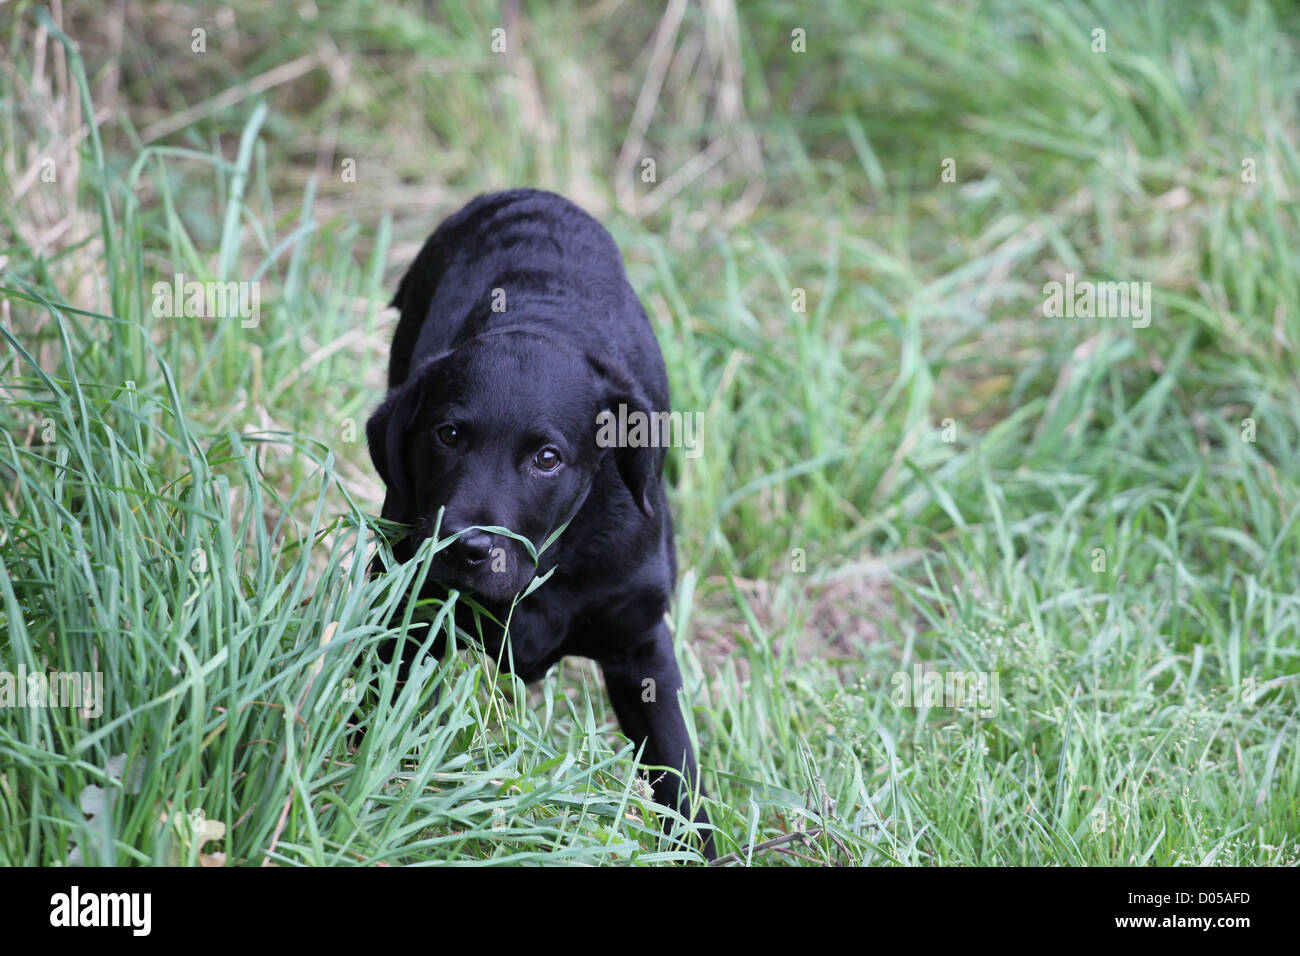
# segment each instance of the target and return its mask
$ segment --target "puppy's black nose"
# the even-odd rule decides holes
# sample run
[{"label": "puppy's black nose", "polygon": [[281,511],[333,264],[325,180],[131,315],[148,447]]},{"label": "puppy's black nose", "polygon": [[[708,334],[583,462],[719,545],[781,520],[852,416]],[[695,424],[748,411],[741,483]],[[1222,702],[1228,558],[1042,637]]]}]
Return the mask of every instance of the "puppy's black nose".
[{"label": "puppy's black nose", "polygon": [[449,549],[452,556],[463,565],[474,566],[481,564],[488,558],[491,552],[493,539],[489,533],[479,530],[473,530],[463,534],[450,544]]}]

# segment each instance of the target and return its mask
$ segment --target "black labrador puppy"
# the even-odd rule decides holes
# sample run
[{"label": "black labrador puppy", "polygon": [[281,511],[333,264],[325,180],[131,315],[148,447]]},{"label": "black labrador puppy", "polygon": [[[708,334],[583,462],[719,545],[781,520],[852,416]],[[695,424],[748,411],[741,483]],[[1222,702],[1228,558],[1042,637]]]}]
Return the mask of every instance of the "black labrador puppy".
[{"label": "black labrador puppy", "polygon": [[[421,541],[436,534],[455,539],[433,558],[429,596],[445,596],[449,587],[472,595],[501,622],[510,612],[509,654],[502,654],[502,629],[487,624],[485,649],[526,682],[538,681],[564,655],[583,655],[599,662],[620,725],[655,770],[654,798],[707,825],[705,811],[691,812],[700,777],[676,694],[682,682],[664,617],[677,574],[673,535],[662,479],[665,450],[658,441],[610,440],[612,417],[668,411],[670,403],[665,364],[644,309],[627,281],[621,254],[606,229],[578,207],[552,192],[520,189],[478,197],[437,227],[402,280],[392,304],[401,311],[390,355],[387,397],[366,425],[370,454],[388,489],[381,516],[412,527],[412,533],[392,546],[398,560],[410,560]],[[564,529],[536,564],[520,541],[482,528],[504,527],[541,548],[555,532]],[[534,578],[554,569],[552,576],[510,611],[510,603]],[[714,858],[711,834],[702,849]]]}]

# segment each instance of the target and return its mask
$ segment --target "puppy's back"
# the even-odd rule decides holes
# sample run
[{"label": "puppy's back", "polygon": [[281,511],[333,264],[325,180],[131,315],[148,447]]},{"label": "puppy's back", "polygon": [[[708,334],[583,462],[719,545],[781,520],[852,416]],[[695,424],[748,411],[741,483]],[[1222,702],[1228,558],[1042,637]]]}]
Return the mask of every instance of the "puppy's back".
[{"label": "puppy's back", "polygon": [[390,359],[389,388],[397,386],[420,359],[445,352],[472,337],[501,328],[526,327],[570,340],[577,347],[595,346],[630,366],[655,363],[645,353],[651,346],[656,358],[659,350],[638,299],[628,283],[619,249],[603,226],[575,204],[556,194],[532,188],[480,195],[441,224],[426,243],[401,282],[392,304],[402,312]]}]

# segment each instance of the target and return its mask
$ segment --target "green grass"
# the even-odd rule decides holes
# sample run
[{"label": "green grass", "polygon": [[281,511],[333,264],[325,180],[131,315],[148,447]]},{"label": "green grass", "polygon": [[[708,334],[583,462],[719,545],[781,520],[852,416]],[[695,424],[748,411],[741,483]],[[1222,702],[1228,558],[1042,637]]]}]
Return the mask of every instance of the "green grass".
[{"label": "green grass", "polygon": [[[699,859],[667,837],[590,663],[572,659],[527,691],[469,647],[400,687],[377,656],[393,606],[425,564],[366,580],[382,488],[367,459],[362,423],[381,397],[395,281],[436,222],[477,191],[526,183],[563,191],[592,208],[613,231],[663,344],[677,409],[704,411],[703,457],[669,456],[681,573],[673,624],[720,851],[757,864],[1058,865],[1300,864],[1300,369],[1298,12],[1287,3],[973,3],[685,4],[657,46],[651,5],[608,5],[443,3],[437,15],[389,0],[273,6],[230,3],[67,11],[57,30],[34,2],[0,6],[0,393],[0,671],[103,673],[102,715],[61,707],[0,707],[0,864],[656,863]],[[155,316],[151,288],[175,275],[260,282],[261,321]],[[1044,316],[1044,285],[1069,273],[1093,281],[1150,281],[1153,321]],[[990,708],[907,705],[897,685],[915,668],[998,680]],[[491,29],[506,23],[508,53],[491,52]],[[368,727],[354,752],[349,725]]]}]

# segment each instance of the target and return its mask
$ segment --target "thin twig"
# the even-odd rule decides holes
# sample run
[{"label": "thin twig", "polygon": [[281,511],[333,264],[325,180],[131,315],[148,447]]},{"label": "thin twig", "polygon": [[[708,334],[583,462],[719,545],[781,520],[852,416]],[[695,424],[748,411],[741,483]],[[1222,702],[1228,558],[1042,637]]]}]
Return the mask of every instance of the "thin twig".
[{"label": "thin twig", "polygon": [[783,846],[792,842],[806,842],[820,836],[823,831],[818,828],[810,831],[793,831],[760,843],[754,844],[711,862],[709,866],[721,866],[730,862],[737,862],[746,856],[751,856],[755,853]]},{"label": "thin twig", "polygon": [[233,86],[213,97],[152,124],[143,131],[141,139],[145,145],[185,127],[198,120],[283,84],[291,81],[321,66],[321,55],[317,52],[308,54],[269,70],[246,82]]}]

